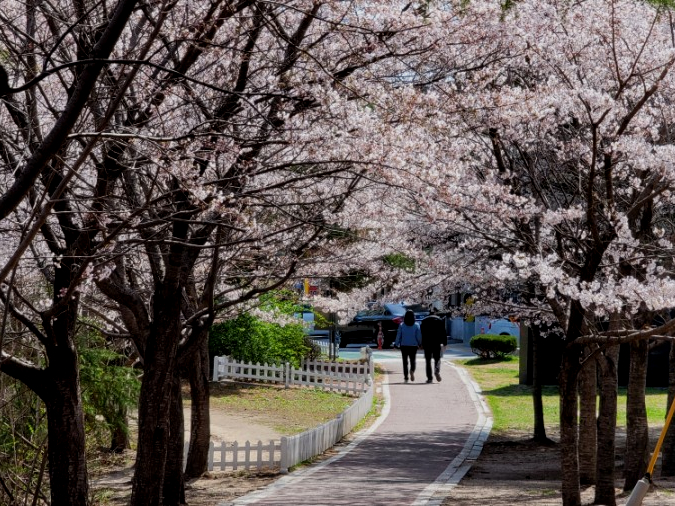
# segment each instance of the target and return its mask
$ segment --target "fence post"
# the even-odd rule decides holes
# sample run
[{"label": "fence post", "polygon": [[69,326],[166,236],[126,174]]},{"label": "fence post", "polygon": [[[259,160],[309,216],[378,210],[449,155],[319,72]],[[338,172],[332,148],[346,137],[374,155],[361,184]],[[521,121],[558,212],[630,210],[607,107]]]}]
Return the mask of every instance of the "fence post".
[{"label": "fence post", "polygon": [[218,381],[218,373],[219,357],[214,355],[213,379],[214,382]]},{"label": "fence post", "polygon": [[289,466],[288,463],[290,456],[288,455],[289,451],[288,444],[288,439],[285,435],[281,437],[280,453],[280,474],[288,474],[288,470]]},{"label": "fence post", "polygon": [[244,463],[244,467],[247,471],[249,468],[251,463],[250,459],[251,453],[251,444],[249,440],[247,440],[245,444],[244,450],[245,450]]},{"label": "fence post", "polygon": [[229,356],[224,356],[223,359],[224,375],[227,377],[231,377],[234,370],[232,366],[232,361]]},{"label": "fence post", "polygon": [[[269,449],[268,453],[269,461],[269,467],[272,468],[274,467],[275,460],[276,444],[274,440],[270,440],[269,443]],[[262,452],[260,455],[260,459],[262,459]],[[281,460],[281,455],[280,458]]]}]

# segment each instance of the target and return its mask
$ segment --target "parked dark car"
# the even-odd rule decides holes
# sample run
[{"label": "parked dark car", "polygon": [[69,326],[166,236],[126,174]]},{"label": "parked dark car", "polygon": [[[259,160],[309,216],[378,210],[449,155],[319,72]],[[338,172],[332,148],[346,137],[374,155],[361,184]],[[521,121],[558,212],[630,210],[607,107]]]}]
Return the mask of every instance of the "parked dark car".
[{"label": "parked dark car", "polygon": [[428,310],[419,304],[407,305],[396,303],[387,303],[375,306],[357,313],[349,324],[340,328],[341,334],[340,346],[344,347],[351,343],[377,344],[378,323],[382,324],[384,339],[383,348],[390,348],[394,343],[398,327],[402,321],[406,311],[412,309],[418,322],[429,314]]}]

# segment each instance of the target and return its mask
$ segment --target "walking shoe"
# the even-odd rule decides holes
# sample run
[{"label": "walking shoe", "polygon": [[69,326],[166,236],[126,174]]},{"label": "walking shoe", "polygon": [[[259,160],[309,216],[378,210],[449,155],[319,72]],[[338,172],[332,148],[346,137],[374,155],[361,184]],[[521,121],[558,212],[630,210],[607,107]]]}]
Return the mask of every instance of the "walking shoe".
[{"label": "walking shoe", "polygon": [[410,377],[411,381],[414,381],[415,380],[414,373],[412,370],[410,373]]},{"label": "walking shoe", "polygon": [[433,380],[431,379],[429,379],[425,382],[428,384],[433,383]]},{"label": "walking shoe", "polygon": [[441,380],[441,376],[439,372],[436,372],[435,375],[437,381],[440,382]]},{"label": "walking shoe", "polygon": [[405,384],[406,383],[408,383],[408,381],[409,381],[407,377],[404,379]]}]

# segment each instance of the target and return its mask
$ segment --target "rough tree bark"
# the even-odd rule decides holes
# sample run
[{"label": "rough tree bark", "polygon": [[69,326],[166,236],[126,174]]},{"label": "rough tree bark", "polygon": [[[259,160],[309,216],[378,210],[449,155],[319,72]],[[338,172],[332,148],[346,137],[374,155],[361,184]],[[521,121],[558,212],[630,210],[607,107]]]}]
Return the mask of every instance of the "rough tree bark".
[{"label": "rough tree bark", "polygon": [[549,443],[551,442],[546,433],[544,417],[541,377],[539,369],[541,363],[539,341],[541,337],[540,326],[534,325],[530,328],[531,332],[532,352],[533,361],[532,366],[532,378],[533,388],[532,392],[533,398],[534,422],[534,429],[533,440],[539,443]]},{"label": "rough tree bark", "polygon": [[173,388],[167,388],[178,375],[177,364],[177,352],[181,329],[179,316],[181,293],[176,285],[167,286],[163,283],[159,283],[154,295],[153,306],[153,320],[145,351],[144,364],[144,374],[139,401],[139,429],[136,467],[132,484],[131,506],[162,506],[165,474],[171,437],[176,435],[171,433],[170,418]]},{"label": "rough tree bark", "polygon": [[648,463],[648,447],[649,439],[645,395],[649,346],[647,341],[642,340],[630,343],[630,357],[629,380],[627,391],[627,432],[624,474],[625,474],[624,491],[631,491],[636,484],[645,474]]},{"label": "rough tree bark", "polygon": [[615,346],[609,348],[599,356],[597,362],[600,369],[600,395],[597,438],[597,471],[594,504],[600,504],[610,506],[616,506],[615,493],[615,442],[618,384],[618,373],[617,369],[619,348]]},{"label": "rough tree bark", "polygon": [[52,504],[67,504],[75,506],[84,506],[88,504],[88,493],[87,468],[85,456],[85,437],[83,408],[80,392],[78,358],[74,347],[56,346],[48,354],[50,363],[47,369],[47,384],[45,390],[38,392],[46,406],[48,422],[48,463]]},{"label": "rough tree bark", "polygon": [[578,409],[577,383],[579,367],[579,351],[573,343],[567,347],[563,355],[560,378],[561,460],[563,505],[568,506],[581,506],[578,455],[577,451],[578,439],[577,407]]},{"label": "rough tree bark", "polygon": [[208,471],[208,452],[210,439],[209,386],[209,367],[208,338],[203,338],[188,371],[190,385],[191,405],[190,441],[185,474],[185,479],[197,478]]},{"label": "rough tree bark", "polygon": [[[579,439],[579,457],[580,483],[586,485],[594,485],[596,480],[597,454],[597,373],[596,360],[594,356],[586,360],[580,373],[579,380],[579,402],[580,406]],[[589,357],[590,349],[585,350],[585,356]]]},{"label": "rough tree bark", "polygon": [[171,436],[168,449],[164,479],[163,494],[163,506],[179,506],[185,504],[185,483],[183,469],[184,425],[183,407],[180,375],[177,371],[171,383],[171,404],[169,418],[170,432]]}]

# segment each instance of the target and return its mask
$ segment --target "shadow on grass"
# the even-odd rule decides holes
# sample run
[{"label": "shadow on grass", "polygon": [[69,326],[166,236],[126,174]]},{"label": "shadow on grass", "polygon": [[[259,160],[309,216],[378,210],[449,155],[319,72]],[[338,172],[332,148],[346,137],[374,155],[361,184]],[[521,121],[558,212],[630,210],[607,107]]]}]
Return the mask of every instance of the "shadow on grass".
[{"label": "shadow on grass", "polygon": [[[531,395],[532,391],[532,386],[518,383],[518,371],[513,371],[513,383],[502,387],[490,389],[483,389],[483,394],[506,397]],[[502,358],[493,358],[487,359],[478,357],[468,360],[462,364],[470,370],[473,367],[480,367],[502,365],[507,366],[516,364],[519,360],[514,357],[509,356]],[[542,387],[542,396],[559,396],[559,390],[557,385],[546,385]]]},{"label": "shadow on grass", "polygon": [[[252,382],[247,382],[241,381],[237,382],[231,381],[219,381],[217,382],[209,382],[209,389],[210,397],[244,396],[250,393],[259,392],[264,389],[271,390],[277,390],[282,391],[286,390],[283,384],[274,384],[276,383],[263,384]],[[183,381],[181,385],[182,396],[184,400],[190,400],[190,387],[188,381]]]},{"label": "shadow on grass", "polygon": [[[522,397],[526,395],[530,396],[532,392],[532,387],[528,385],[515,384],[489,390],[483,390],[483,394],[487,395],[507,397],[514,396]],[[542,396],[557,396],[560,394],[557,386],[542,386]]]},{"label": "shadow on grass", "polygon": [[467,360],[462,364],[469,367],[474,366],[481,366],[497,364],[508,364],[513,363],[518,361],[518,359],[511,356],[500,358],[484,358],[478,357]]}]

